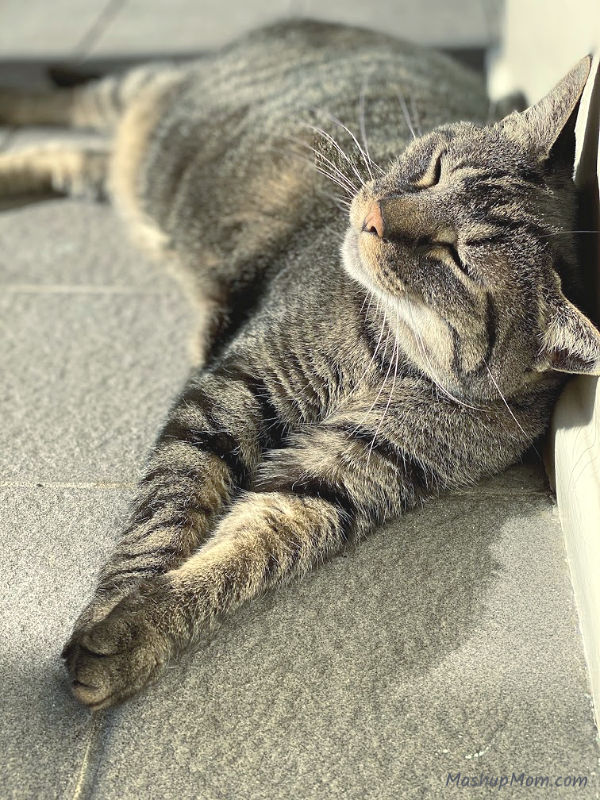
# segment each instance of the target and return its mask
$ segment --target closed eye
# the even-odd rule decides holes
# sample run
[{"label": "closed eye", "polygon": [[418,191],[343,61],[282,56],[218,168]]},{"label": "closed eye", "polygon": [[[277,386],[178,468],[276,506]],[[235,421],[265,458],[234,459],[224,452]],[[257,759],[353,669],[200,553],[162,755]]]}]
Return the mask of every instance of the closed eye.
[{"label": "closed eye", "polygon": [[440,182],[442,163],[442,153],[440,153],[437,158],[434,165],[433,176],[433,180],[431,185],[436,185]]},{"label": "closed eye", "polygon": [[451,260],[453,264],[465,274],[470,277],[472,276],[468,268],[462,260],[456,248],[452,243],[442,242],[435,242],[428,254],[432,257],[443,262],[446,261]]},{"label": "closed eye", "polygon": [[432,187],[438,184],[441,178],[442,166],[442,158],[445,151],[438,151],[438,153],[434,155],[423,175],[414,183],[414,186],[423,189]]},{"label": "closed eye", "polygon": [[462,261],[456,248],[452,243],[446,243],[442,245],[454,262],[456,266],[460,268],[463,272],[467,273],[467,269]]}]

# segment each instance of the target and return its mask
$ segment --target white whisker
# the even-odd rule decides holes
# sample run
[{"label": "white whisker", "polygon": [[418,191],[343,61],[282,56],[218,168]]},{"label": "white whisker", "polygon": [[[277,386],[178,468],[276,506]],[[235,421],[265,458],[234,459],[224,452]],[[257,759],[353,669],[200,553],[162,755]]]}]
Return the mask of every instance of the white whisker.
[{"label": "white whisker", "polygon": [[397,94],[399,100],[403,115],[413,139],[417,138],[415,131],[413,127],[409,112],[406,103],[402,95],[399,90]]},{"label": "white whisker", "polygon": [[325,162],[325,164],[329,165],[338,179],[346,183],[354,195],[360,190],[356,186],[345,173],[342,172],[337,165],[316,149],[306,143],[306,147],[317,157],[314,163],[317,167],[325,168],[318,162]]},{"label": "white whisker", "polygon": [[361,89],[359,100],[359,126],[364,149],[368,161],[371,162],[366,131],[365,114],[366,91],[367,87],[368,77],[365,75]]},{"label": "white whisker", "polygon": [[600,233],[600,230],[568,230],[566,229],[558,231],[540,235],[540,238],[546,238],[554,236],[562,235],[575,234],[596,234]]},{"label": "white whisker", "polygon": [[327,178],[341,189],[347,193],[348,197],[352,196],[351,190],[347,189],[349,188],[337,178],[326,170],[320,168],[315,166],[315,170],[320,174]]},{"label": "white whisker", "polygon": [[[485,359],[482,359],[490,378],[509,413],[519,429],[524,435],[525,437],[529,438],[527,433],[521,425],[509,405],[490,369]],[[541,461],[541,457],[534,445],[533,448],[537,455]]]},{"label": "white whisker", "polygon": [[360,183],[361,187],[364,185],[364,180],[356,168],[354,162],[341,147],[334,137],[332,136],[326,131],[316,126],[307,123],[307,126],[316,133],[326,138],[336,149],[349,165]]},{"label": "white whisker", "polygon": [[328,111],[323,111],[331,120],[349,134],[361,155],[371,179],[374,180],[369,161],[362,147],[354,133],[340,120]]},{"label": "white whisker", "polygon": [[365,76],[359,102],[359,122],[361,133],[361,137],[363,141],[364,147],[369,164],[381,174],[385,174],[385,170],[381,167],[373,160],[369,151],[366,132],[365,117],[365,94],[367,82],[367,76]]},{"label": "white whisker", "polygon": [[[365,420],[373,411],[384,389],[392,368],[395,349],[397,345],[397,341],[395,333],[389,327],[383,355],[384,360],[387,355],[387,351],[390,335],[393,337],[392,357],[390,358],[388,368],[379,390],[369,409],[362,415],[357,424],[351,433],[352,436],[358,431]],[[386,315],[384,311],[384,320]]]},{"label": "white whisker", "polygon": [[338,209],[346,214],[350,208],[350,203],[342,198],[336,195],[327,192],[323,192],[322,196],[330,200],[335,204]]},{"label": "white whisker", "polygon": [[[360,377],[354,382],[354,386],[349,393],[348,397],[353,396],[361,387],[363,381],[369,372],[377,357],[386,326],[386,316],[384,311],[381,328],[376,345],[367,365]],[[373,297],[376,297],[375,318],[380,314],[380,298],[375,295],[370,290],[366,290],[369,292],[369,301],[365,317],[365,321],[369,313],[371,306]],[[386,348],[389,335],[389,331],[386,340]]]},{"label": "white whisker", "polygon": [[392,359],[395,359],[394,375],[387,403],[382,416],[377,426],[372,440],[369,447],[369,451],[367,459],[367,466],[368,466],[371,454],[380,429],[388,412],[395,388],[398,370],[398,363],[399,347],[397,338],[394,336],[394,349],[392,355]]},{"label": "white whisker", "polygon": [[411,108],[413,115],[414,125],[419,136],[423,135],[418,112],[413,95],[410,95],[410,100]]},{"label": "white whisker", "polygon": [[329,165],[334,173],[329,173],[322,164],[302,156],[302,153],[294,153],[298,157],[302,157],[309,164],[333,180],[335,175],[338,181],[345,183],[349,194],[355,195],[359,190],[347,175],[346,175],[329,159],[323,154],[308,143],[298,139],[288,138],[288,140],[295,144],[300,145],[313,153],[320,162],[324,162]]}]

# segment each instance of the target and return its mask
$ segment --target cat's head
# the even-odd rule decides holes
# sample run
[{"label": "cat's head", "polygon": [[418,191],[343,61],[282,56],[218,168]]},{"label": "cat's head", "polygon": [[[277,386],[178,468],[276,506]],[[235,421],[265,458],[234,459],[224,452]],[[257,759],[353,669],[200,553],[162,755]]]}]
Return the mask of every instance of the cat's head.
[{"label": "cat's head", "polygon": [[421,368],[452,391],[482,397],[514,392],[546,370],[600,374],[600,335],[586,317],[565,297],[561,282],[569,282],[576,273],[574,234],[576,202],[572,178],[575,144],[574,128],[578,106],[590,69],[590,59],[583,59],[545,98],[522,113],[513,113],[496,124],[480,127],[466,122],[443,126],[413,141],[384,173],[364,185],[351,204],[350,223],[341,252],[347,272],[374,292],[405,349]]}]

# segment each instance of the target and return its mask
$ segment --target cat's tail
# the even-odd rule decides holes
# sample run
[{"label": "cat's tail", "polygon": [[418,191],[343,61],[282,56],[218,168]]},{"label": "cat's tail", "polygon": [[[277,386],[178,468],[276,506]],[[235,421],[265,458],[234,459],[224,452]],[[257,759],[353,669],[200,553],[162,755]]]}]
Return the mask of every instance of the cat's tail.
[{"label": "cat's tail", "polygon": [[73,87],[26,90],[18,88],[0,88],[0,124],[20,126],[48,125],[109,132],[114,129],[123,114],[132,102],[159,77],[164,80],[165,74],[177,75],[180,69],[172,63],[158,63],[136,68],[122,75],[113,75]]}]

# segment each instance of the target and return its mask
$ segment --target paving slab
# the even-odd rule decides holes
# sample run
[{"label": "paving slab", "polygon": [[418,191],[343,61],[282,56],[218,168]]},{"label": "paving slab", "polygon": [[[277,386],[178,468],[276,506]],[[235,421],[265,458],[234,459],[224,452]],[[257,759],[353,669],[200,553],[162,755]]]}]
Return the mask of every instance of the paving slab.
[{"label": "paving slab", "polygon": [[[552,505],[544,494],[482,498],[476,492],[469,497],[447,498],[380,531],[346,557],[336,559],[303,580],[243,610],[182,667],[175,665],[161,682],[125,707],[106,714],[104,746],[94,777],[94,791],[103,798],[146,797],[264,800],[303,799],[434,798],[446,796],[448,774],[540,777],[583,776],[588,782],[575,796],[597,797],[597,751],[588,687],[559,525]],[[519,797],[526,789],[518,783],[501,795]],[[565,797],[551,785],[535,795]],[[469,797],[488,797],[491,790],[469,789]]]},{"label": "paving slab", "polygon": [[[8,208],[3,211],[0,220],[0,285],[2,293],[31,291],[50,292],[53,287],[71,287],[76,291],[104,287],[108,290],[137,290],[172,297],[177,291],[173,283],[153,261],[145,257],[129,240],[122,222],[108,205],[60,198],[32,204],[25,209],[9,207],[16,201],[2,198]],[[27,135],[19,133],[10,146],[18,147],[44,140],[44,134]]]},{"label": "paving slab", "polygon": [[148,450],[159,424],[188,372],[187,346],[193,329],[189,311],[173,283],[132,248],[111,209],[56,201],[2,215],[0,222],[0,243],[4,245],[0,259],[0,329],[3,341],[0,357],[0,370],[3,376],[3,424],[0,430],[0,468],[4,482],[133,482],[137,476],[141,458]]},{"label": "paving slab", "polygon": [[50,8],[45,0],[28,0],[26,14],[22,2],[4,0],[1,11],[0,52],[4,60],[53,60],[99,58],[122,56],[192,53],[220,46],[250,29],[290,16],[305,17],[361,25],[427,44],[448,47],[483,47],[497,39],[503,0],[459,0],[445,4],[435,0],[372,0],[369,4],[358,0],[333,0],[325,5],[314,0],[256,0],[251,3],[242,3],[237,0],[204,0],[200,3],[194,0],[56,0]]},{"label": "paving slab", "polygon": [[0,11],[0,56],[2,60],[17,57],[24,58],[54,57],[74,53],[107,4],[105,0],[55,0],[50,4],[42,0],[30,0],[25,4],[20,0],[2,0]]},{"label": "paving slab", "polygon": [[233,2],[223,4],[222,0],[205,0],[201,4],[190,0],[174,0],[149,3],[145,0],[129,0],[90,49],[88,57],[113,56],[121,54],[195,52],[224,44],[249,29],[290,16],[305,17],[364,26],[427,44],[450,47],[485,46],[497,38],[500,4],[497,0],[460,0],[451,4],[441,4],[436,0],[422,0],[418,3],[408,0],[374,0],[369,3],[352,0],[333,0],[325,5],[314,0],[280,0],[276,3],[264,1],[244,4]]},{"label": "paving slab", "polygon": [[50,486],[28,487],[0,486],[0,559],[4,597],[0,606],[0,684],[2,688],[2,705],[0,729],[0,749],[1,797],[22,800],[33,798],[72,798],[91,743],[92,723],[90,715],[71,697],[60,653],[73,621],[92,587],[95,574],[112,546],[117,520],[124,515],[129,490]]}]

